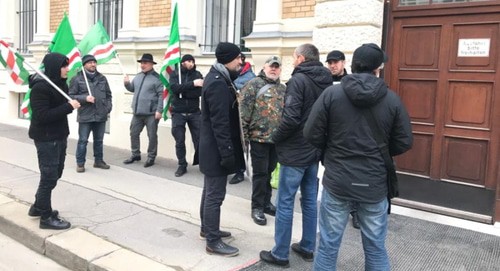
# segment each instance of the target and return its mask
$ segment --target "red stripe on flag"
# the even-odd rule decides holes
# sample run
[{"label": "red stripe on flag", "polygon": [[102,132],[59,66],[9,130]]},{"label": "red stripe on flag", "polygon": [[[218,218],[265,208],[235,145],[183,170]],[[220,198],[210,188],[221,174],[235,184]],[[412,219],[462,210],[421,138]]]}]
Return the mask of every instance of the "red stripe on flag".
[{"label": "red stripe on flag", "polygon": [[5,42],[6,41],[1,40],[0,39],[0,43],[6,47],[7,48],[11,47]]},{"label": "red stripe on flag", "polygon": [[100,55],[101,54],[105,54],[109,52],[114,50],[114,48],[113,44],[110,44],[109,46],[103,49],[97,50],[95,51],[94,56]]},{"label": "red stripe on flag", "polygon": [[169,51],[165,53],[164,59],[168,59],[171,55],[178,53],[180,53],[180,51],[179,47],[175,47],[172,51]]},{"label": "red stripe on flag", "polygon": [[78,52],[74,52],[76,53],[73,53],[69,59],[70,66],[73,62],[74,62],[76,58],[80,57],[80,53]]}]

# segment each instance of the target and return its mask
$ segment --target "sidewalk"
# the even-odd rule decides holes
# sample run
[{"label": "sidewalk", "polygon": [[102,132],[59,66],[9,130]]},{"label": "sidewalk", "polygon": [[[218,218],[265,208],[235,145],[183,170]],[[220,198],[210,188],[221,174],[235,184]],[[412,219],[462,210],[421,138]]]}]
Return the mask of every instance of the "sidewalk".
[{"label": "sidewalk", "polygon": [[[228,185],[228,193],[222,207],[221,224],[224,230],[230,230],[234,237],[228,241],[240,249],[240,255],[231,259],[205,254],[205,242],[199,239],[199,205],[203,179],[197,167],[188,167],[188,173],[180,178],[174,177],[176,162],[160,158],[152,168],[144,168],[141,162],[126,166],[121,162],[130,155],[127,150],[105,147],[105,159],[111,166],[110,170],[93,169],[91,161],[87,161],[86,173],[76,173],[74,159],[75,141],[70,139],[64,174],[53,194],[53,206],[59,210],[61,216],[68,219],[74,225],[67,231],[39,230],[38,225],[39,220],[27,216],[28,205],[33,202],[39,176],[35,149],[24,128],[0,124],[0,231],[24,244],[30,248],[74,270],[281,270],[258,262],[258,251],[271,248],[274,243],[274,218],[268,216],[268,225],[263,227],[253,223],[250,217],[250,203],[251,185],[249,181],[234,185]],[[451,219],[395,206],[390,221],[387,246],[390,254],[393,270],[500,270],[500,229],[495,226]],[[339,270],[363,270],[363,255],[358,232],[348,226],[339,258]],[[311,264],[303,261],[291,253],[291,270],[311,270]],[[301,213],[295,212],[293,240],[299,240]],[[445,220],[459,222],[476,231],[430,222],[423,219],[445,223]],[[422,214],[422,219],[408,217]],[[397,215],[404,212],[406,216]]]}]

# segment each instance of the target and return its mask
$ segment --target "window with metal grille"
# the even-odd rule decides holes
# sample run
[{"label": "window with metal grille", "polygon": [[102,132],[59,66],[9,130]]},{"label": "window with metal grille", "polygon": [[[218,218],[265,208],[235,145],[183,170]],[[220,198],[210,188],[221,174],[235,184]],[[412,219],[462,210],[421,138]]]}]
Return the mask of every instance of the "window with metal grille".
[{"label": "window with metal grille", "polygon": [[218,43],[224,41],[232,42],[238,45],[242,48],[242,51],[249,51],[249,49],[244,46],[244,40],[241,38],[249,35],[252,31],[256,13],[256,0],[207,0],[205,10],[206,10],[205,15],[204,44],[201,45],[204,52],[214,52]]},{"label": "window with metal grille", "polygon": [[123,22],[123,0],[95,0],[89,3],[93,7],[94,19],[94,23],[100,20],[103,24],[109,35],[112,40],[116,39],[118,35],[118,29],[122,28]]},{"label": "window with metal grille", "polygon": [[19,9],[17,13],[19,17],[19,44],[18,51],[23,54],[27,54],[31,52],[28,49],[27,45],[33,41],[34,34],[36,33],[36,15],[37,1],[35,0],[19,0]]}]

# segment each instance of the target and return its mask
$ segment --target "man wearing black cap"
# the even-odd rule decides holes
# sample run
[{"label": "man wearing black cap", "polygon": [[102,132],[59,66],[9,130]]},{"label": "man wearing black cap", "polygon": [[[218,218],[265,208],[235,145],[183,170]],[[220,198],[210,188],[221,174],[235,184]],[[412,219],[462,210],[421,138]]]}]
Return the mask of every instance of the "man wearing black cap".
[{"label": "man wearing black cap", "polygon": [[[345,56],[343,52],[336,50],[332,50],[327,56],[326,62],[328,67],[332,74],[333,80],[333,84],[339,84],[341,80],[347,73],[345,66]],[[351,212],[352,220],[352,224],[354,228],[359,229],[359,222],[356,210],[354,206]]]},{"label": "man wearing black cap", "polygon": [[340,82],[341,78],[348,74],[345,68],[345,56],[343,52],[336,50],[332,50],[327,56],[326,61],[328,65],[327,65],[332,74],[333,80],[335,85],[335,82]]},{"label": "man wearing black cap", "polygon": [[221,238],[231,237],[231,232],[220,231],[220,218],[221,206],[226,193],[227,176],[236,172],[244,166],[243,148],[240,133],[240,118],[236,96],[236,91],[233,82],[238,76],[241,63],[240,50],[234,43],[222,42],[217,45],[215,54],[217,61],[211,68],[204,81],[202,90],[201,103],[201,124],[199,154],[200,171],[204,174],[204,185],[200,205],[201,227],[200,237],[206,238],[206,253],[227,256],[234,256],[240,253],[238,249],[223,242]]},{"label": "man wearing black cap", "polygon": [[387,58],[378,45],[372,43],[363,45],[354,51],[352,62],[352,74],[344,77],[341,84],[328,87],[314,104],[304,130],[304,135],[310,143],[325,150],[324,158],[325,172],[323,178],[323,190],[319,215],[320,240],[313,270],[336,270],[337,257],[342,237],[352,206],[356,206],[360,223],[363,248],[365,252],[365,270],[390,270],[389,260],[385,246],[389,203],[387,177],[388,172],[382,152],[377,143],[374,134],[378,134],[385,140],[389,156],[401,155],[412,147],[412,132],[409,116],[399,97],[387,87],[383,79],[378,78],[379,72]]},{"label": "man wearing black cap", "polygon": [[141,59],[137,60],[140,64],[141,68],[141,72],[137,74],[131,82],[127,75],[124,79],[124,85],[127,90],[134,93],[132,104],[133,115],[130,126],[131,148],[132,156],[124,161],[125,165],[141,160],[140,145],[140,133],[146,125],[149,142],[147,151],[148,157],[143,167],[150,167],[154,164],[157,153],[158,140],[157,135],[158,123],[162,116],[163,106],[163,85],[159,78],[159,74],[153,69],[153,65],[157,64],[153,59],[152,54],[144,53]]},{"label": "man wearing black cap", "polygon": [[196,152],[198,151],[199,141],[200,119],[201,111],[200,113],[199,100],[203,83],[203,77],[201,73],[196,70],[195,59],[191,54],[185,54],[181,60],[181,77],[179,82],[179,71],[175,70],[170,77],[170,83],[173,94],[171,107],[172,109],[172,134],[176,142],[176,154],[178,161],[178,168],[175,173],[176,178],[184,175],[187,171],[186,150],[185,140],[186,122],[189,127],[192,140]]},{"label": "man wearing black cap", "polygon": [[85,55],[82,59],[83,69],[71,81],[69,89],[69,95],[80,102],[81,106],[78,110],[77,121],[79,124],[79,137],[76,152],[76,160],[77,166],[76,171],[80,173],[85,172],[85,164],[88,139],[91,131],[93,135],[94,168],[108,169],[111,167],[103,161],[103,140],[107,118],[112,108],[112,94],[106,77],[96,70],[97,61],[93,55]]},{"label": "man wearing black cap", "polygon": [[[67,144],[67,138],[70,132],[68,124],[67,115],[80,107],[80,103],[76,100],[69,101],[50,84],[40,76],[36,74],[29,77],[29,86],[31,90],[30,102],[32,110],[32,116],[29,129],[29,137],[34,140],[38,158],[38,162],[40,173],[40,178],[34,204],[30,207],[28,215],[34,217],[40,217],[39,227],[43,229],[49,229],[60,230],[70,228],[72,224],[58,217],[58,210],[53,210],[51,200],[52,190],[56,187],[58,179],[62,176],[65,161]],[[44,57],[43,62],[45,69],[44,74],[56,85],[64,92],[68,94],[67,77],[69,62],[67,57],[58,53],[49,53]]]}]

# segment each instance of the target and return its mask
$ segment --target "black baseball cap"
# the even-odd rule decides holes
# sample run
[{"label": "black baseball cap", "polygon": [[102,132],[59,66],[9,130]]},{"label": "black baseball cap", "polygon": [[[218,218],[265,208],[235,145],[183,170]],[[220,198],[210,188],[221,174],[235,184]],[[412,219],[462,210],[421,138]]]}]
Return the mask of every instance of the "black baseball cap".
[{"label": "black baseball cap", "polygon": [[338,50],[334,50],[327,54],[326,62],[332,61],[336,61],[345,60],[345,56],[344,53]]}]

